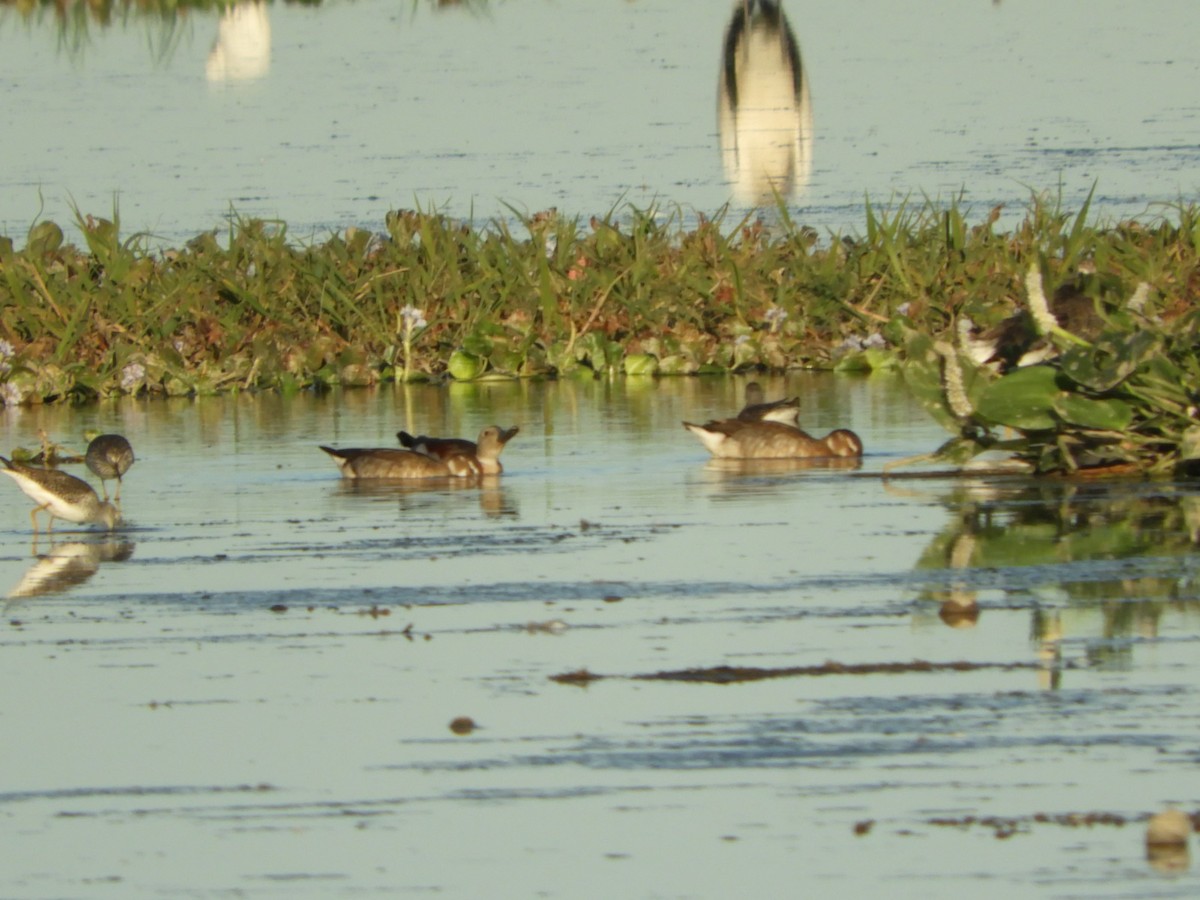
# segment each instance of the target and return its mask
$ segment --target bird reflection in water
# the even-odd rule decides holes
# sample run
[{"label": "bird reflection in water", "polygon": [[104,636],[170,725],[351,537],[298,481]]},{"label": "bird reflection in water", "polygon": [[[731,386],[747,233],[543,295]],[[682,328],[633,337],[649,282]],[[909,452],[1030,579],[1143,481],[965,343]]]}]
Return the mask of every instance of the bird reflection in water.
[{"label": "bird reflection in water", "polygon": [[63,592],[90,579],[98,570],[101,563],[125,561],[132,556],[134,544],[126,540],[109,540],[100,542],[71,541],[52,545],[45,554],[39,555],[36,541],[32,547],[37,560],[25,573],[20,581],[7,595],[8,601]]},{"label": "bird reflection in water", "polygon": [[739,202],[749,206],[774,205],[777,196],[784,199],[806,185],[812,171],[812,112],[807,78],[802,65],[799,49],[778,0],[738,0],[725,34],[718,94],[718,131],[725,174]]},{"label": "bird reflection in water", "polygon": [[477,494],[480,511],[488,518],[519,518],[519,508],[513,496],[504,489],[498,476],[478,476],[474,478],[455,478],[435,479],[432,484],[427,480],[339,479],[335,488],[341,493],[389,499],[399,499],[402,510],[409,513],[425,508],[438,506],[441,502],[440,497],[449,491],[473,492]]},{"label": "bird reflection in water", "polygon": [[223,83],[255,80],[266,75],[269,69],[271,50],[271,33],[266,4],[262,2],[244,2],[225,7],[218,24],[218,33],[206,62],[206,77],[210,83]]}]

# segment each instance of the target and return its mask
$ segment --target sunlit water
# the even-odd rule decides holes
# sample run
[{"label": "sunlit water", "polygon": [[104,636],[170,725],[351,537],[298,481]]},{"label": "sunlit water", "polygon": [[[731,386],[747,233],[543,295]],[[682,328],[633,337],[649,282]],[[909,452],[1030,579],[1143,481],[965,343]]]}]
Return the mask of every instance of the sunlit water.
[{"label": "sunlit water", "polygon": [[[768,396],[800,393],[809,429],[855,428],[868,447],[862,468],[740,473],[716,468],[679,422],[735,411],[743,379],[486,384],[6,410],[4,445],[35,446],[40,427],[70,446],[91,426],[126,433],[139,455],[121,493],[128,524],[111,538],[85,529],[32,543],[25,499],[6,479],[0,494],[0,587],[7,592],[0,649],[4,846],[0,896],[280,896],[642,897],[797,896],[1195,896],[1194,871],[1161,872],[1145,861],[1140,817],[1169,803],[1196,809],[1197,495],[1188,484],[1034,485],[1015,480],[881,479],[884,466],[933,448],[944,437],[890,377],[799,376],[765,380]],[[316,444],[392,446],[396,429],[469,436],[487,423],[520,424],[497,485],[425,489],[348,487]],[[718,665],[793,671],[780,677],[726,685],[636,677]],[[827,663],[907,667],[895,672],[812,674]],[[1057,816],[1111,813],[1127,823],[1073,827]],[[606,677],[582,687],[551,680],[582,669]],[[448,726],[463,715],[480,727],[460,736]],[[967,666],[917,672],[916,661]]]},{"label": "sunlit water", "polygon": [[[585,219],[627,202],[711,214],[731,200],[738,210],[778,186],[799,222],[841,231],[862,230],[864,197],[883,205],[962,195],[976,222],[1002,202],[1007,225],[1021,217],[1031,191],[1062,189],[1065,208],[1077,210],[1095,184],[1094,212],[1105,218],[1143,214],[1150,202],[1194,201],[1200,182],[1199,50],[1193,40],[1194,0],[1134,4],[1116,0],[938,0],[915,6],[884,0],[783,4],[803,72],[803,90],[789,95],[775,35],[729,42],[727,31],[739,5],[725,0],[644,0],[480,2],[450,5],[384,0],[330,0],[319,5],[276,3],[190,13],[172,21],[132,15],[107,28],[73,12],[61,26],[49,5],[26,20],[10,5],[0,11],[0,232],[20,240],[38,216],[70,224],[74,210],[106,217],[119,205],[124,234],[145,230],[175,243],[222,224],[229,213],[284,219],[301,239],[349,226],[380,229],[388,209],[420,205],[479,220],[552,206]],[[740,118],[729,107],[723,72],[740,77]],[[760,163],[784,168],[766,183],[745,170]],[[755,141],[790,136],[763,151]]]}]

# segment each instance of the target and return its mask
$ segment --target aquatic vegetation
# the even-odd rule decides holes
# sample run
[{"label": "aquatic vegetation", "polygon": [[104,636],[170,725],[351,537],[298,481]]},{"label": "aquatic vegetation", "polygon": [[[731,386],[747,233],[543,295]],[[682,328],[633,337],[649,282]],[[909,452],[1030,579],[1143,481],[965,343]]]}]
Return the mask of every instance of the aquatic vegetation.
[{"label": "aquatic vegetation", "polygon": [[962,462],[988,450],[1001,450],[1037,473],[1117,472],[1168,473],[1193,469],[1200,458],[1200,426],[1194,386],[1200,367],[1200,319],[1198,313],[1200,223],[1193,208],[1179,208],[1179,225],[1126,223],[1108,232],[1089,232],[1078,217],[1054,217],[1063,226],[1045,233],[1016,259],[1012,268],[998,272],[1006,294],[985,304],[965,295],[957,307],[947,307],[945,327],[936,329],[899,318],[893,336],[904,349],[903,370],[907,381],[929,411],[955,435],[935,454],[939,459]]},{"label": "aquatic vegetation", "polygon": [[0,396],[6,404],[92,399],[121,394],[192,395],[242,390],[296,390],[420,379],[653,376],[803,368],[861,371],[899,365],[912,389],[953,435],[939,457],[960,461],[992,448],[1016,455],[1039,473],[1116,464],[1163,472],[1200,457],[1191,385],[1198,374],[1200,210],[1183,204],[1165,207],[1161,216],[1104,227],[1087,224],[1087,208],[1068,216],[1051,197],[1033,196],[1022,224],[1009,234],[995,231],[998,209],[973,226],[957,202],[880,209],[868,201],[862,234],[821,236],[795,223],[781,207],[774,217],[685,216],[679,209],[616,207],[586,222],[550,211],[475,224],[427,210],[394,210],[379,233],[356,228],[306,243],[295,240],[282,222],[231,217],[226,230],[202,233],[182,247],[161,249],[145,234],[122,238],[119,219],[75,214],[82,247],[53,222],[36,222],[19,251],[11,239],[0,239]]}]

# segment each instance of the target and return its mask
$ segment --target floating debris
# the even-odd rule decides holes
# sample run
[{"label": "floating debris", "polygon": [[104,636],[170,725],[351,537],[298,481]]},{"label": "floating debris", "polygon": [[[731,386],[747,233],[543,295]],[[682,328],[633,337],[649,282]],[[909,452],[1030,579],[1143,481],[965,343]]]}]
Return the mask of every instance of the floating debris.
[{"label": "floating debris", "polygon": [[953,671],[1001,670],[1005,671],[1036,669],[1039,664],[1032,662],[994,663],[977,663],[964,661],[938,662],[916,660],[909,662],[893,662],[846,664],[830,661],[820,665],[772,668],[720,666],[618,676],[594,674],[584,669],[552,676],[551,680],[561,683],[582,684],[603,678],[625,677],[635,680],[653,680],[724,684],[788,677],[809,676],[926,673]]},{"label": "floating debris", "polygon": [[1185,845],[1191,836],[1193,829],[1193,824],[1191,818],[1179,809],[1173,808],[1162,811],[1152,816],[1147,824],[1146,843],[1148,847],[1161,846],[1174,846]]}]

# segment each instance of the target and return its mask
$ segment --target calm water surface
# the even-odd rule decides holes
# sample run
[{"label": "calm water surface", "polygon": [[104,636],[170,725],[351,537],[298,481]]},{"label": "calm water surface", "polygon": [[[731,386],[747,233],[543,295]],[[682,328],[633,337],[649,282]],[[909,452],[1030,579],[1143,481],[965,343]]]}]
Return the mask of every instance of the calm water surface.
[{"label": "calm water surface", "polygon": [[[884,465],[933,448],[943,437],[892,379],[800,375],[767,381],[768,394],[801,393],[809,429],[856,428],[869,449],[860,470],[732,471],[715,467],[679,423],[737,409],[741,379],[486,384],[116,404],[5,411],[5,446],[36,444],[39,427],[70,444],[89,426],[127,433],[140,455],[122,490],[128,525],[112,537],[86,530],[32,543],[24,495],[0,485],[0,586],[6,593],[0,654],[5,742],[0,805],[5,831],[2,897],[113,896],[781,896],[801,894],[927,896],[1191,897],[1199,887],[1187,860],[1166,872],[1145,861],[1140,817],[1169,803],[1196,808],[1199,496],[1190,484],[1036,485],[1020,481],[879,478]],[[397,429],[470,435],[487,423],[520,424],[497,485],[421,490],[346,486],[316,444],[389,446]],[[717,665],[792,670],[787,676],[730,685],[636,677]],[[580,688],[551,678],[581,669],[607,677]],[[1128,823],[1073,826],[1061,817],[1101,813]],[[811,674],[828,662],[869,667],[864,674]],[[463,736],[448,727],[460,715],[480,726]],[[967,666],[912,671],[917,661]]]},{"label": "calm water surface", "polygon": [[[387,210],[420,204],[478,220],[551,206],[585,218],[627,202],[712,213],[731,200],[738,210],[764,197],[763,184],[749,170],[767,166],[797,219],[822,229],[862,230],[864,195],[880,204],[962,195],[976,222],[995,204],[1006,204],[1004,224],[1019,220],[1031,191],[1062,189],[1064,205],[1074,211],[1096,184],[1095,212],[1106,218],[1143,214],[1151,202],[1195,201],[1200,183],[1200,67],[1195,0],[1135,4],[1119,0],[932,0],[917,7],[881,0],[823,3],[783,0],[787,28],[768,33],[747,27],[727,38],[741,4],[722,0],[582,0],[469,3],[439,11],[433,3],[330,0],[319,5],[243,3],[227,13],[197,12],[168,21],[131,14],[104,28],[80,14],[61,25],[50,6],[26,18],[7,5],[0,16],[0,232],[20,240],[39,216],[70,224],[73,208],[107,217],[118,205],[125,234],[144,230],[175,243],[222,224],[228,214],[283,218],[301,239],[349,226],[380,229]],[[779,49],[788,34],[796,66]]]}]

